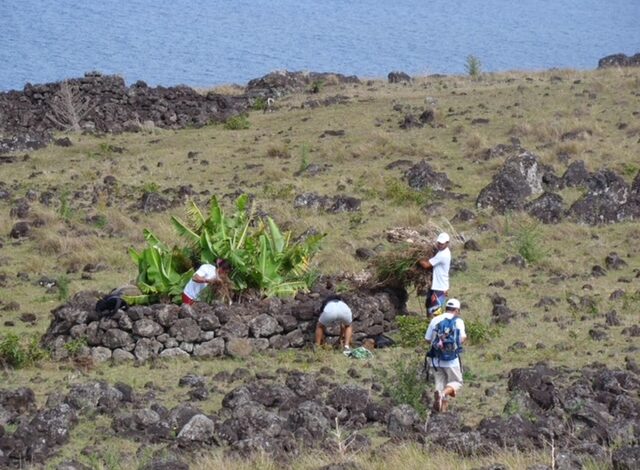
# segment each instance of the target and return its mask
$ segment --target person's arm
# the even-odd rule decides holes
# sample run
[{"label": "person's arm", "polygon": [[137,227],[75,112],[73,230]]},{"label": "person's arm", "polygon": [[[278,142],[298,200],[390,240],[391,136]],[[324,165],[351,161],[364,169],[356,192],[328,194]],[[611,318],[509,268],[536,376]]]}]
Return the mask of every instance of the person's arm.
[{"label": "person's arm", "polygon": [[462,344],[466,341],[467,337],[465,329],[464,321],[460,319],[457,322],[460,327],[459,329],[460,331],[460,343]]},{"label": "person's arm", "polygon": [[433,267],[430,262],[429,259],[425,258],[418,260],[418,264],[424,269],[430,269]]}]

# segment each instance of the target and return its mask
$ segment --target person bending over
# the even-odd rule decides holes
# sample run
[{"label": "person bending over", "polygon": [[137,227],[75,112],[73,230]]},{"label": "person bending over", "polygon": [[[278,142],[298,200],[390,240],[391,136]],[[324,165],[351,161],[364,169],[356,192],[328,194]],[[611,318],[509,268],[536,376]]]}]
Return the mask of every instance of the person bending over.
[{"label": "person bending over", "polygon": [[195,273],[191,280],[186,285],[182,294],[182,300],[183,304],[190,305],[197,301],[201,300],[200,296],[207,286],[212,285],[221,285],[224,279],[230,271],[230,265],[226,260],[218,259],[215,266],[211,264],[202,264]]},{"label": "person bending over", "polygon": [[326,327],[335,322],[340,322],[341,331],[340,334],[340,345],[346,349],[350,349],[353,332],[352,325],[352,311],[340,296],[336,295],[331,295],[324,300],[321,309],[321,314],[318,320],[315,333],[315,343],[318,347],[324,343],[326,332]]}]

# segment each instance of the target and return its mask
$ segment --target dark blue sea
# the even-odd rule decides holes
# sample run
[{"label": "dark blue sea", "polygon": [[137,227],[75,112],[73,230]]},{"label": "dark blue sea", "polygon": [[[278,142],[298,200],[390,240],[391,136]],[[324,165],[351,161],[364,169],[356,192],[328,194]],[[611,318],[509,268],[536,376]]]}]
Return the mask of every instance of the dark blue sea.
[{"label": "dark blue sea", "polygon": [[227,83],[241,84],[274,70],[330,71],[367,77],[382,77],[392,70],[401,70],[411,74],[463,74],[467,55],[479,57],[484,71],[529,70],[556,68],[594,69],[600,57],[619,52],[630,55],[640,51],[640,0],[324,0],[320,1],[282,0],[0,0],[0,90],[21,89],[26,82],[41,83],[77,76],[92,70],[123,75],[128,83],[143,79],[152,85],[184,84],[203,87]]}]

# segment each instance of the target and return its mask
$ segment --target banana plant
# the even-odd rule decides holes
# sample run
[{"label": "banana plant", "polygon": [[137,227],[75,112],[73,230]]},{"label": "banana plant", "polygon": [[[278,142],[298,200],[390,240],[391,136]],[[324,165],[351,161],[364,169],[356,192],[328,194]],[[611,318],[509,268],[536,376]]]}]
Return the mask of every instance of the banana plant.
[{"label": "banana plant", "polygon": [[233,215],[226,216],[216,196],[211,198],[207,215],[191,200],[187,209],[188,222],[172,216],[171,221],[178,234],[186,239],[189,246],[181,250],[170,250],[149,231],[144,231],[149,247],[142,253],[132,252],[132,257],[139,266],[138,284],[143,294],[158,296],[161,291],[172,297],[179,296],[177,286],[184,286],[194,271],[186,271],[187,262],[175,262],[189,250],[202,262],[214,264],[219,257],[228,260],[233,268],[230,277],[237,292],[251,288],[258,290],[267,296],[291,296],[302,290],[307,290],[315,278],[311,273],[310,262],[325,235],[312,236],[301,242],[291,243],[291,232],[283,233],[270,217],[256,221],[254,208],[249,203],[249,197],[245,194],[236,199]]},{"label": "banana plant", "polygon": [[137,284],[141,291],[148,298],[136,299],[129,299],[135,303],[139,303],[166,300],[179,301],[182,291],[194,272],[192,268],[187,268],[188,262],[184,253],[176,248],[171,250],[150,231],[145,229],[143,233],[148,245],[141,253],[130,247],[129,252],[132,259],[138,266]]}]

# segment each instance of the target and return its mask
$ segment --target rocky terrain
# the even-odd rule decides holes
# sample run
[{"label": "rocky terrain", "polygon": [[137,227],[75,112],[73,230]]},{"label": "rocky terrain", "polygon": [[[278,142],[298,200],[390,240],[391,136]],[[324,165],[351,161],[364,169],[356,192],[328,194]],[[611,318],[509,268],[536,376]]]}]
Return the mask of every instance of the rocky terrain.
[{"label": "rocky terrain", "polygon": [[[3,383],[0,392],[0,467],[69,469],[98,468],[449,468],[494,469],[635,468],[640,457],[640,414],[638,352],[640,297],[640,70],[630,56],[603,57],[598,70],[489,74],[479,77],[413,77],[396,70],[385,81],[316,73],[275,72],[238,88],[197,91],[185,87],[151,88],[140,82],[127,86],[121,78],[94,74],[56,84],[26,85],[24,90],[0,94],[0,310]],[[115,287],[130,283],[137,273],[126,248],[143,246],[144,227],[173,244],[170,216],[185,217],[185,201],[194,200],[203,208],[213,194],[227,206],[240,194],[248,194],[258,214],[271,216],[294,237],[326,232],[326,244],[314,262],[323,275],[313,291],[292,298],[183,307],[167,304],[131,308],[104,319],[95,318],[95,300]],[[423,299],[412,292],[368,290],[372,259],[414,241],[431,242],[431,234],[444,229],[452,235],[452,295],[460,299],[470,338],[464,357],[465,386],[447,414],[431,414],[432,391],[422,375],[421,326],[400,328],[399,314],[419,321],[424,318]],[[310,345],[320,300],[329,292],[343,292],[355,312],[355,344],[385,331],[401,343],[361,361]],[[336,343],[336,329],[329,331],[329,345]],[[411,332],[417,343],[403,343]]]}]

